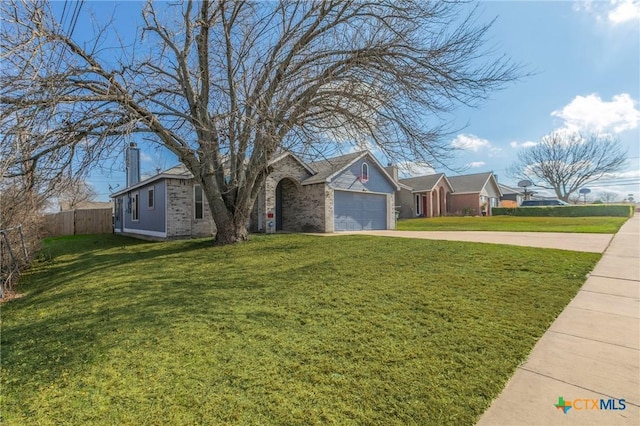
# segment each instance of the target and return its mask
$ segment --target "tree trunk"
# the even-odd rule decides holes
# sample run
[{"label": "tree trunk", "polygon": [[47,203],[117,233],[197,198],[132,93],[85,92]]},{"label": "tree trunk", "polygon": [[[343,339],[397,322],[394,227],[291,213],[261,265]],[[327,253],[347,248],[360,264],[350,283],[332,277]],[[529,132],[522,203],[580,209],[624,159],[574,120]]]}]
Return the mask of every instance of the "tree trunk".
[{"label": "tree trunk", "polygon": [[233,220],[223,221],[217,220],[216,223],[217,232],[215,238],[215,245],[225,245],[248,240],[248,232],[247,223],[243,221],[237,221]]},{"label": "tree trunk", "polygon": [[216,228],[215,245],[225,245],[248,240],[248,220],[253,206],[252,202],[241,203],[237,199],[232,208],[228,207],[219,191],[215,177],[210,174],[200,180],[202,187],[203,195],[207,202]]}]

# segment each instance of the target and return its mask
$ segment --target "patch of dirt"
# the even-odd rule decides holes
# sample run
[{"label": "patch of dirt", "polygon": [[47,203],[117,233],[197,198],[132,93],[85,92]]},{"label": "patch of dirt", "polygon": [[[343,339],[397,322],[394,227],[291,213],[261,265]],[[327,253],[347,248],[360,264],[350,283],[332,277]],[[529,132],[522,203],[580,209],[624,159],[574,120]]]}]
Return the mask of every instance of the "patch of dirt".
[{"label": "patch of dirt", "polygon": [[24,297],[24,294],[17,293],[13,291],[5,291],[3,296],[4,297],[0,298],[0,303],[4,303],[12,300],[17,299]]}]

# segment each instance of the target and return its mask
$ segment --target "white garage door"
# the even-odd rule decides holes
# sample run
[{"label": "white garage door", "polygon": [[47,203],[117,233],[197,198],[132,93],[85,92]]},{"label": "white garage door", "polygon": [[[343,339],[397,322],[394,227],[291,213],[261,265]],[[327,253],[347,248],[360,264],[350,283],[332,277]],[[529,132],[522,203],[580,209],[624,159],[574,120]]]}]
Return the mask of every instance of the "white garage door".
[{"label": "white garage door", "polygon": [[334,231],[374,230],[387,229],[387,199],[386,195],[353,192],[341,191],[334,191]]}]

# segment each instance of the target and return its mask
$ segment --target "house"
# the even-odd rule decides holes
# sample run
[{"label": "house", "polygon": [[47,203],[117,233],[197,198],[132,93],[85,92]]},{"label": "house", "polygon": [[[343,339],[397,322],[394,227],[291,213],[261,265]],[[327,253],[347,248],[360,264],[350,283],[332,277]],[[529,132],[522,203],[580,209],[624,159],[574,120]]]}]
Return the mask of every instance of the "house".
[{"label": "house", "polygon": [[428,217],[445,216],[451,214],[451,197],[453,192],[453,188],[449,180],[443,173],[403,179],[399,181],[402,186],[398,193],[400,208],[399,217],[405,218],[416,217]]},{"label": "house", "polygon": [[502,194],[494,174],[490,172],[483,173],[455,176],[448,178],[455,191],[452,195],[451,200],[451,211],[456,214],[491,215],[491,208],[499,206],[499,200]]},{"label": "house", "polygon": [[524,199],[523,191],[519,189],[513,188],[503,184],[498,183],[503,196],[500,197],[500,207],[505,207],[514,208],[520,206],[520,205]]},{"label": "house", "polygon": [[369,151],[361,151],[307,164],[293,154],[288,152],[282,154],[271,161],[272,170],[258,196],[257,202],[251,216],[250,230],[256,232],[268,231],[272,226],[276,231],[313,232],[328,232],[395,228],[395,191],[400,187]]},{"label": "house", "polygon": [[[398,184],[368,151],[362,151],[307,164],[291,152],[285,152],[270,161],[271,171],[259,193],[247,225],[250,231],[259,232],[290,231],[295,232],[330,232],[371,229],[395,229],[395,193],[399,188]],[[127,188],[111,195],[115,207],[115,232],[143,237],[159,239],[174,239],[212,236],[215,232],[212,217],[201,187],[191,173],[182,164],[142,181],[134,175],[139,172],[139,165],[134,164],[139,156],[136,146],[129,146],[127,165]]]},{"label": "house", "polygon": [[142,181],[136,182],[135,178],[127,180],[130,185],[126,188],[111,195],[114,202],[114,233],[153,239],[170,239],[191,238],[212,236],[215,229],[209,209],[200,186],[195,180],[192,174],[181,164]]},{"label": "house", "polygon": [[397,197],[400,203],[399,212],[399,218],[426,217],[453,215],[478,215],[482,214],[491,215],[491,208],[498,206],[502,193],[495,177],[492,172],[448,177],[441,173],[399,180],[401,188],[397,193]]}]

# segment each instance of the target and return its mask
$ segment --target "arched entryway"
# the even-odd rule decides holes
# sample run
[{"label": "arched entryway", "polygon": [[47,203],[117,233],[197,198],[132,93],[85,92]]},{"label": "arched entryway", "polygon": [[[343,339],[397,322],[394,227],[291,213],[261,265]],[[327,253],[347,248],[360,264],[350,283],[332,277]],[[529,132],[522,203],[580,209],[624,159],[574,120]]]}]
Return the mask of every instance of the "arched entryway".
[{"label": "arched entryway", "polygon": [[290,178],[284,178],[277,183],[275,194],[275,225],[276,231],[296,231],[292,228],[296,212],[294,207],[299,195],[299,184]]},{"label": "arched entryway", "polygon": [[437,190],[432,192],[432,193],[431,213],[430,217],[436,217],[440,215],[439,210],[439,205],[438,192]]}]

